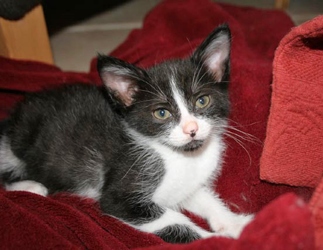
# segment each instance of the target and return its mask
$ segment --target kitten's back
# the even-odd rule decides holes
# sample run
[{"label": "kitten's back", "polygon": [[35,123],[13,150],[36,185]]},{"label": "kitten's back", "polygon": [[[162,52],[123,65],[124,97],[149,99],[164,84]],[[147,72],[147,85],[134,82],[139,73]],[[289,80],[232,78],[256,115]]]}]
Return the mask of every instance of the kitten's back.
[{"label": "kitten's back", "polygon": [[119,151],[118,145],[108,143],[123,140],[119,121],[109,104],[108,97],[102,89],[91,85],[75,84],[65,86],[57,89],[29,95],[24,101],[20,103],[8,122],[9,128],[2,140],[3,144],[12,151],[12,156],[16,156],[19,161],[23,163],[29,179],[34,179],[46,183],[46,187],[51,191],[69,190],[78,193],[86,193],[91,192],[98,197],[103,184],[103,176],[107,170],[103,159],[110,158]]}]

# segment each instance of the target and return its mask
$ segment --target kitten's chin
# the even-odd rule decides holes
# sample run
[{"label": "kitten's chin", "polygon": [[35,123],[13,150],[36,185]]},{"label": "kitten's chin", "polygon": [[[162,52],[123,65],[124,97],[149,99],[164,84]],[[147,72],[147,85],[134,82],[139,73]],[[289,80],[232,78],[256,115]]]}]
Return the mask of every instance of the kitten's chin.
[{"label": "kitten's chin", "polygon": [[194,140],[180,147],[177,147],[177,150],[188,152],[196,151],[202,147],[204,143],[204,141],[202,140]]}]

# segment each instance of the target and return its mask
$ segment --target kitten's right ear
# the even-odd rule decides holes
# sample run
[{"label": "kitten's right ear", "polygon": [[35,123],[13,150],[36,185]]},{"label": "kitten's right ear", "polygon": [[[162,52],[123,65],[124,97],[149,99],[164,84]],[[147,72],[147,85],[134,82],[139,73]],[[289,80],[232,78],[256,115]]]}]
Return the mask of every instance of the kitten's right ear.
[{"label": "kitten's right ear", "polygon": [[146,72],[144,70],[137,67],[131,64],[116,58],[98,54],[97,69],[104,85],[118,102],[124,106],[128,107],[132,105],[135,95],[139,88],[138,82],[143,80],[146,76]]}]

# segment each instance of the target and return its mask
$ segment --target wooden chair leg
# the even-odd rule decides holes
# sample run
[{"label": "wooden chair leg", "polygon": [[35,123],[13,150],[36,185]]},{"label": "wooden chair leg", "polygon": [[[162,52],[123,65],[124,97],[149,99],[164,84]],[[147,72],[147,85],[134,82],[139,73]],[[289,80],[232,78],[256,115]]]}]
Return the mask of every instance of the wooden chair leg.
[{"label": "wooden chair leg", "polygon": [[28,13],[21,19],[17,21],[11,21],[0,18],[0,55],[11,58],[16,59],[20,59],[40,61],[46,63],[53,64],[53,57],[51,49],[43,12],[42,7],[39,5],[32,10]]},{"label": "wooden chair leg", "polygon": [[286,9],[290,6],[289,5],[290,0],[275,0],[275,8],[280,9]]}]

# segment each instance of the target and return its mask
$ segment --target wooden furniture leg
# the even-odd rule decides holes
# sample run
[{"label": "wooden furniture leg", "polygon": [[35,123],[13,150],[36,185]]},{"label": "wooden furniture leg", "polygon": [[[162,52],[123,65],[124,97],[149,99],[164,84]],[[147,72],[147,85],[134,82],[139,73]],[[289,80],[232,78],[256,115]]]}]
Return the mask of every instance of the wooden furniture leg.
[{"label": "wooden furniture leg", "polygon": [[11,21],[0,18],[0,55],[3,56],[15,59],[20,59],[40,61],[46,63],[53,64],[53,57],[51,49],[43,12],[42,7],[39,5],[32,10],[28,13],[21,19],[17,21]]},{"label": "wooden furniture leg", "polygon": [[290,0],[275,0],[275,8],[282,9],[287,9],[289,5]]}]

